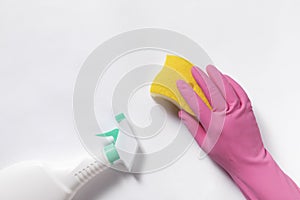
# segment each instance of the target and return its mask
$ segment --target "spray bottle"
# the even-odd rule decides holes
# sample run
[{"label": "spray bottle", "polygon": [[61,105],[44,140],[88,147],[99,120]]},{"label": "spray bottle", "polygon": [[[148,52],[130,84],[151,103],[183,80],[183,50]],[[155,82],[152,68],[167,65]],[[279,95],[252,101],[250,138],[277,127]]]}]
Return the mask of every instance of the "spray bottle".
[{"label": "spray bottle", "polygon": [[[114,129],[114,130],[97,135],[103,137],[113,137],[112,143],[104,147],[103,152],[106,158],[106,162],[100,162],[92,158],[84,159],[76,168],[69,170],[50,169],[47,165],[37,162],[24,162],[13,165],[0,171],[0,199],[11,200],[71,200],[79,189],[86,183],[94,177],[113,165],[121,162],[128,171],[130,172],[133,166],[135,156],[138,150],[138,144],[136,139],[127,135],[119,129]],[[124,114],[122,113],[116,116],[117,122],[128,131],[132,131],[130,126]]]}]

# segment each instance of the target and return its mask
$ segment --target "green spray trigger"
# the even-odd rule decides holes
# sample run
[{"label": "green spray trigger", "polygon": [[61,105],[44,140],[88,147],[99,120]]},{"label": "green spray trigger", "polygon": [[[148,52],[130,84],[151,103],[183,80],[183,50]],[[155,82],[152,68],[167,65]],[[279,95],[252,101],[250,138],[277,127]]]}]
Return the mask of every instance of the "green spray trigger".
[{"label": "green spray trigger", "polygon": [[104,151],[109,162],[112,164],[116,161],[120,159],[120,157],[115,146],[116,141],[119,133],[119,129],[114,129],[112,130],[101,134],[97,134],[96,136],[105,137],[113,137],[114,139],[112,143],[104,147]]},{"label": "green spray trigger", "polygon": [[97,136],[104,137],[108,137],[112,136],[114,138],[114,142],[112,143],[115,143],[117,139],[119,133],[119,129],[115,128],[117,129],[114,129],[110,131],[100,134],[95,135]]},{"label": "green spray trigger", "polygon": [[[106,159],[112,164],[119,160],[123,163],[128,170],[131,171],[133,166],[133,162],[138,148],[138,144],[136,138],[133,138],[123,133],[121,133],[121,129],[116,128],[112,130],[104,133],[98,134],[96,134],[96,136],[105,137],[113,137],[113,141],[112,141],[107,145],[103,148]],[[124,126],[126,130],[131,130],[131,128],[125,117],[124,113],[119,113],[119,114],[115,116],[115,120],[120,124],[122,123],[122,126]],[[127,151],[122,150],[122,149],[126,149]]]}]

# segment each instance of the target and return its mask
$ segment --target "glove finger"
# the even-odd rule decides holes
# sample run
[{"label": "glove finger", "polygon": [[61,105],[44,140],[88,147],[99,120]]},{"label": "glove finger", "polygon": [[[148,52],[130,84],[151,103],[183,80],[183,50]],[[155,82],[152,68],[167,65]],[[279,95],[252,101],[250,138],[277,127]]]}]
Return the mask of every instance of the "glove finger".
[{"label": "glove finger", "polygon": [[205,131],[203,128],[196,119],[195,119],[189,114],[183,110],[180,110],[178,113],[179,118],[181,119],[189,131],[195,139],[199,145],[201,148],[201,146],[203,143],[204,139],[206,135]]},{"label": "glove finger", "polygon": [[212,79],[221,92],[227,103],[227,110],[230,110],[234,108],[238,105],[240,104],[239,99],[236,93],[229,82],[228,81],[224,76],[215,66],[211,65],[210,65],[206,68],[210,78]]},{"label": "glove finger", "polygon": [[231,85],[237,95],[240,100],[240,106],[243,107],[249,106],[251,104],[247,94],[246,93],[240,85],[234,80],[229,76],[228,75],[224,75],[224,76],[228,81]]},{"label": "glove finger", "polygon": [[208,127],[210,122],[211,116],[211,111],[203,101],[190,86],[189,84],[182,80],[178,80],[177,83],[177,87],[181,94],[192,110],[195,114],[198,119],[205,129],[206,131]]},{"label": "glove finger", "polygon": [[211,106],[212,102],[211,104],[211,98],[209,92],[209,90],[206,83],[208,81],[209,77],[199,68],[195,66],[194,66],[191,71],[194,78],[202,90],[204,94],[208,100]]},{"label": "glove finger", "polygon": [[[218,88],[215,84],[204,72],[200,70],[196,70],[196,73],[193,74],[194,78],[197,79],[198,83],[200,87],[207,88],[206,90],[206,94],[210,100],[210,101],[212,108],[213,111],[222,111],[226,110],[226,102],[224,98]],[[197,72],[200,74],[203,79],[199,78],[199,76],[197,76]]]}]

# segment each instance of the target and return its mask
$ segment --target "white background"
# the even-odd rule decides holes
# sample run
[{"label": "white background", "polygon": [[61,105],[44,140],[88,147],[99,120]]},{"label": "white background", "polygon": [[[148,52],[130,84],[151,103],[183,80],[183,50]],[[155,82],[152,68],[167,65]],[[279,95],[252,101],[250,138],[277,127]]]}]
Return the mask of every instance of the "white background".
[{"label": "white background", "polygon": [[[300,2],[296,0],[274,1],[242,1],[238,0],[220,1],[187,0],[183,1],[167,0],[163,1],[119,0],[52,1],[30,0],[26,1],[8,0],[0,0],[0,7],[0,137],[0,168],[25,160],[38,160],[48,162],[58,166],[69,160],[75,160],[87,154],[81,145],[76,133],[73,121],[72,104],[72,92],[80,67],[91,51],[104,41],[121,32],[144,27],[153,27],[170,29],[184,34],[200,44],[207,52],[214,62],[223,72],[231,75],[243,86],[251,98],[258,122],[267,148],[282,168],[288,174],[300,185],[300,146],[299,113],[300,109],[299,80],[300,12]],[[236,187],[226,175],[208,159],[202,160],[197,159],[198,148],[195,144],[184,156],[171,166],[161,171],[136,177],[109,170],[102,176],[97,177],[76,196],[76,200],[121,199],[128,200],[149,199],[203,199],[208,200],[227,199],[236,200],[244,198]]]}]

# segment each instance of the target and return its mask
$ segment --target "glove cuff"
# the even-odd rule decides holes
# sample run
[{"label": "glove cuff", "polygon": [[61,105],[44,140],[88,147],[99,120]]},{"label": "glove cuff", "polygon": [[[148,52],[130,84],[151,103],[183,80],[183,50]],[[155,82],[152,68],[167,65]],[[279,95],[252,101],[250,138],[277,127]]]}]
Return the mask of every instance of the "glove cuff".
[{"label": "glove cuff", "polygon": [[296,184],[284,173],[273,159],[269,152],[264,149],[263,156],[259,159],[251,161],[247,161],[243,167],[233,172],[229,172],[229,173],[234,181],[239,187],[247,199],[256,200],[262,199],[267,200],[280,200],[285,199],[290,200],[295,199],[300,199],[300,191]]}]

